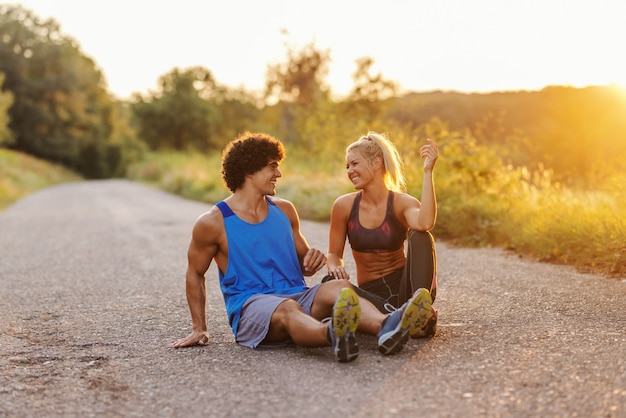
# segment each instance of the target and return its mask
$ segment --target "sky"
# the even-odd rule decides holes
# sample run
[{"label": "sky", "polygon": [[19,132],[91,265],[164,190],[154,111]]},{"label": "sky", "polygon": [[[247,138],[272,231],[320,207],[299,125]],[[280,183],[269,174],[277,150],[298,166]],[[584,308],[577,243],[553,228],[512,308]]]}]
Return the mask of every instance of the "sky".
[{"label": "sky", "polygon": [[268,65],[286,62],[288,47],[297,51],[312,43],[320,50],[330,52],[329,74],[325,80],[337,98],[350,92],[357,59],[369,56],[375,61],[371,71],[397,83],[403,91],[433,91],[486,92],[520,90],[537,90],[549,85],[583,86],[617,84],[626,87],[626,26],[620,0],[346,0],[299,1],[295,0],[151,0],[17,0],[7,2],[21,5],[41,18],[53,18],[60,26],[61,32],[77,40],[82,53],[92,58],[103,74],[109,90],[120,99],[130,98],[133,92],[144,94],[158,89],[158,78],[174,69],[201,66],[210,70],[218,83],[234,88],[243,87],[250,91],[262,91]]}]

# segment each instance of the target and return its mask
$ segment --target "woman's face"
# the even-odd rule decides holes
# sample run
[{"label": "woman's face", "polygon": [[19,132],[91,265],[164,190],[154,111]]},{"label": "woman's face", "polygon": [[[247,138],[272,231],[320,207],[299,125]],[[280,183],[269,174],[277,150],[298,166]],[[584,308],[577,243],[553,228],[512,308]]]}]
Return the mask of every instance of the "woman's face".
[{"label": "woman's face", "polygon": [[346,168],[348,177],[356,189],[361,189],[372,180],[372,171],[368,160],[358,151],[353,149],[347,152],[346,157]]}]

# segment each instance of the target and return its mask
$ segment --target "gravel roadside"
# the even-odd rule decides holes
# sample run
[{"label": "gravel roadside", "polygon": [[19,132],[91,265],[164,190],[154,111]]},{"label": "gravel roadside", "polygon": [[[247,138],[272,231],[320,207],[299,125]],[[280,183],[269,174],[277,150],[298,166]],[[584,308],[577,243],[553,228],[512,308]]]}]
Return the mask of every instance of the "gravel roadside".
[{"label": "gravel roadside", "polygon": [[[211,206],[187,200],[123,179],[62,184],[24,198],[0,214],[0,417],[243,417],[384,417],[407,416],[454,417],[626,417],[626,281],[582,274],[570,268],[527,261],[497,249],[462,249],[437,243],[440,288],[435,306],[439,310],[440,324],[436,338],[411,341],[398,356],[380,356],[373,337],[360,338],[361,354],[354,363],[338,364],[328,348],[307,349],[294,346],[270,350],[252,350],[236,345],[229,329],[214,264],[207,275],[208,313],[211,342],[208,346],[174,350],[170,343],[189,332],[190,320],[184,292],[186,250],[193,221]],[[312,246],[326,250],[328,224],[302,221],[302,230]],[[320,282],[322,272],[308,280],[311,285]],[[355,270],[348,256],[347,269]]]}]

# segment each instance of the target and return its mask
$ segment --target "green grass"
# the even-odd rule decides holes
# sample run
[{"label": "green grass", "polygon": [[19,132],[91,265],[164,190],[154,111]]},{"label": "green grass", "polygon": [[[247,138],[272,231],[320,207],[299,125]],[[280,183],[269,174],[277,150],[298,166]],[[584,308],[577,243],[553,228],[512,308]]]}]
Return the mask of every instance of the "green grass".
[{"label": "green grass", "polygon": [[72,181],[78,181],[83,178],[59,165],[49,163],[19,152],[11,151],[0,148],[0,210],[4,209],[23,197],[33,192],[52,185]]},{"label": "green grass", "polygon": [[507,224],[510,236],[509,243],[510,247],[518,252],[528,254],[539,260],[574,265],[582,271],[594,272],[599,271],[608,274],[622,277],[626,276],[626,208],[624,196],[604,191],[578,192],[553,187],[549,189],[535,190],[528,194],[528,199],[526,203],[519,202],[513,209],[514,221]]}]

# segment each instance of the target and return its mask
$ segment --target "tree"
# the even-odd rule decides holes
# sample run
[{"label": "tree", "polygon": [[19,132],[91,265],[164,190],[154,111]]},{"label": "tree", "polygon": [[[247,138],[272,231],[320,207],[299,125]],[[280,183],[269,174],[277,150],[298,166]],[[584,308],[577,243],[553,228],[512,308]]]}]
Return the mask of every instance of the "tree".
[{"label": "tree", "polygon": [[274,109],[266,109],[267,114],[278,115],[277,126],[278,134],[284,142],[293,144],[300,142],[300,145],[309,147],[313,145],[309,139],[302,139],[308,137],[307,130],[310,125],[308,121],[313,114],[318,118],[323,116],[318,113],[325,109],[329,99],[329,89],[323,81],[328,72],[329,52],[318,50],[312,42],[299,51],[287,46],[287,58],[285,62],[268,65],[266,80],[265,99],[267,103],[274,103]]},{"label": "tree", "polygon": [[4,80],[4,74],[0,72],[0,147],[4,144],[9,145],[11,144],[13,139],[12,134],[9,128],[9,120],[8,110],[13,102],[13,95],[9,92],[3,91],[2,88]]},{"label": "tree", "polygon": [[357,68],[352,77],[354,82],[354,86],[349,95],[349,99],[355,101],[362,101],[375,102],[384,100],[397,94],[398,86],[396,82],[384,79],[381,73],[374,75],[370,74],[374,63],[373,59],[369,57],[363,57],[356,60]]},{"label": "tree", "polygon": [[[215,90],[213,101],[218,106],[220,119],[216,126],[215,141],[221,149],[231,140],[240,133],[247,130],[251,130],[253,126],[258,126],[261,113],[260,105],[258,99],[253,95],[241,88],[232,89],[222,86],[218,86]],[[253,129],[268,131],[264,128],[258,127]]]},{"label": "tree", "polygon": [[137,95],[132,106],[133,115],[138,128],[139,136],[153,149],[168,149],[183,150],[189,148],[204,150],[219,147],[215,142],[215,135],[221,117],[219,109],[211,98],[215,96],[217,87],[214,79],[210,71],[201,67],[194,67],[184,70],[174,69],[160,78],[159,82],[161,86],[160,91],[150,93],[145,97]]},{"label": "tree", "polygon": [[294,103],[309,108],[321,100],[327,99],[328,89],[323,80],[328,75],[329,51],[319,51],[312,42],[299,51],[295,51],[288,47],[287,54],[287,61],[268,66],[266,78],[266,99],[270,101],[281,101]]},{"label": "tree", "polygon": [[372,123],[379,117],[382,112],[385,99],[395,96],[398,88],[397,83],[384,79],[381,73],[375,75],[371,74],[372,67],[374,63],[373,59],[369,57],[364,57],[356,60],[357,68],[352,77],[354,85],[342,107],[345,114],[350,118],[364,118]]},{"label": "tree", "polygon": [[44,21],[20,6],[1,5],[0,10],[0,70],[6,74],[5,87],[14,95],[14,103],[9,112],[11,129],[15,139],[12,147],[41,158],[61,163],[89,177],[106,177],[124,170],[120,165],[123,161],[119,138],[115,138],[117,114],[113,102],[108,95],[103,77],[91,59],[82,54],[76,41],[62,34],[58,24],[52,19]]}]

